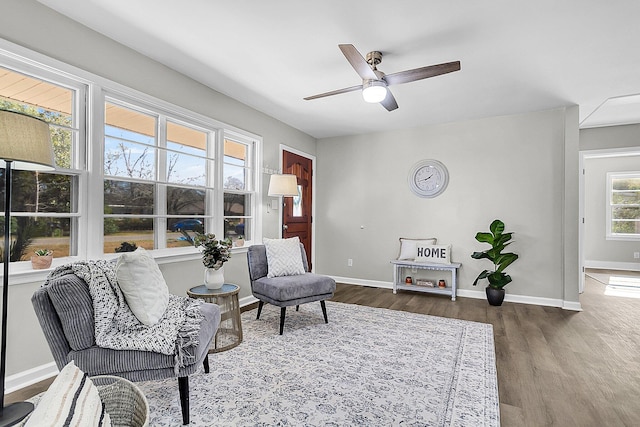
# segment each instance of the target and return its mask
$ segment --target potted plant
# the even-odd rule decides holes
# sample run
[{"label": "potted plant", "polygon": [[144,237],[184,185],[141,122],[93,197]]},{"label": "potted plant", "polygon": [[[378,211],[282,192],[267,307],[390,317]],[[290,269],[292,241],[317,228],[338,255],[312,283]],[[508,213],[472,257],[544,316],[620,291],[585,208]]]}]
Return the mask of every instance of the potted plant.
[{"label": "potted plant", "polygon": [[53,251],[49,249],[39,249],[35,251],[34,250],[34,254],[31,258],[32,268],[35,269],[46,269],[50,268],[52,262],[53,256]]},{"label": "potted plant", "polygon": [[130,252],[134,252],[137,248],[137,246],[135,242],[122,242],[119,247],[116,247],[115,250],[116,253]]},{"label": "potted plant", "polygon": [[208,233],[196,233],[194,241],[194,245],[202,251],[202,260],[205,267],[204,284],[209,289],[220,289],[224,283],[223,265],[231,256],[232,241],[230,239],[222,240],[216,239],[214,234]]},{"label": "potted plant", "polygon": [[481,252],[475,252],[470,256],[475,259],[487,259],[492,262],[494,266],[493,270],[484,270],[478,275],[473,284],[475,286],[479,280],[486,278],[489,283],[486,289],[487,300],[491,305],[500,306],[504,299],[505,292],[504,287],[513,280],[504,270],[519,258],[517,254],[503,251],[511,242],[513,232],[504,233],[505,227],[504,223],[500,220],[496,219],[489,225],[490,232],[478,232],[475,237],[478,242],[490,244],[491,248]]},{"label": "potted plant", "polygon": [[239,235],[239,237],[237,238],[235,243],[237,247],[240,247],[244,246],[245,241],[243,235]]}]

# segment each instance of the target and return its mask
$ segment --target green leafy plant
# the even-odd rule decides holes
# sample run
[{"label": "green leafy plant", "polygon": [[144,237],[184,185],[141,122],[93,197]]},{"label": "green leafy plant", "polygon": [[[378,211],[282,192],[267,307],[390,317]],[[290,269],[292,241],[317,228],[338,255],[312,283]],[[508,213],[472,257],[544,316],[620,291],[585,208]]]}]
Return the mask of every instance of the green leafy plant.
[{"label": "green leafy plant", "polygon": [[217,240],[214,234],[208,233],[204,234],[198,232],[194,240],[194,245],[202,251],[203,257],[203,263],[205,267],[217,269],[221,268],[226,261],[231,257],[231,252],[232,242],[230,239],[222,240]]},{"label": "green leafy plant", "polygon": [[491,248],[481,252],[475,252],[470,256],[475,259],[487,259],[494,264],[494,270],[483,270],[475,280],[473,284],[474,286],[481,280],[486,278],[489,282],[489,287],[496,289],[501,289],[513,280],[504,270],[518,258],[518,254],[503,251],[511,242],[513,232],[504,233],[505,227],[504,223],[496,218],[490,225],[490,232],[478,232],[475,237],[478,242],[490,244]]},{"label": "green leafy plant", "polygon": [[34,253],[37,256],[48,256],[53,254],[53,251],[49,249],[37,249],[39,250],[35,250]]}]

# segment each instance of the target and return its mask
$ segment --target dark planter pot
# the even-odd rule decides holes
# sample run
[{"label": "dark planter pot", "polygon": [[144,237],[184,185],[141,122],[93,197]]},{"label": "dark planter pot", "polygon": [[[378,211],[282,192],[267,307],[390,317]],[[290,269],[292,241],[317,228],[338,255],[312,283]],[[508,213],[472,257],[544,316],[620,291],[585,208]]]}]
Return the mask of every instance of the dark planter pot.
[{"label": "dark planter pot", "polygon": [[486,293],[487,299],[490,305],[495,306],[501,306],[505,296],[505,289],[495,289],[488,286],[486,288]]}]

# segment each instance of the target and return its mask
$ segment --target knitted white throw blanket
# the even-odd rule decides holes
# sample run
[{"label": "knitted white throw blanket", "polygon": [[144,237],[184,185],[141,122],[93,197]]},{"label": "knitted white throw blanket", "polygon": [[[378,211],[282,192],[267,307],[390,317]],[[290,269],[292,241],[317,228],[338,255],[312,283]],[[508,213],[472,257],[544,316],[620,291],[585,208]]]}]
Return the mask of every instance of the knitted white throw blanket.
[{"label": "knitted white throw blanket", "polygon": [[119,350],[136,350],[156,352],[168,355],[175,355],[175,368],[176,374],[180,368],[194,363],[200,325],[203,318],[199,308],[203,301],[169,294],[168,308],[159,322],[152,326],[147,326],[140,322],[130,309],[118,284],[113,263],[103,260],[81,261],[60,266],[50,273],[43,287],[47,285],[48,280],[72,273],[81,278],[87,283],[93,301],[95,324],[95,338],[97,346]]}]

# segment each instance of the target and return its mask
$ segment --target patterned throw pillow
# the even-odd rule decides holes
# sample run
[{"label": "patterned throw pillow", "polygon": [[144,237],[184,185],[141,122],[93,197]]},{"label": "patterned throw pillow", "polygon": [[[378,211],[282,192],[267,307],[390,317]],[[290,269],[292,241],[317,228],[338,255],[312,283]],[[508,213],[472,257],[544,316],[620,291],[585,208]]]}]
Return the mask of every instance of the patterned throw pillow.
[{"label": "patterned throw pillow", "polygon": [[284,276],[288,276],[305,274],[304,264],[303,266],[299,237],[295,237],[286,239],[271,239],[265,238],[264,242],[266,250],[268,269],[267,277],[270,278]]},{"label": "patterned throw pillow", "polygon": [[87,427],[92,426],[111,426],[111,420],[105,410],[96,387],[84,372],[83,372],[71,361],[63,368],[42,398],[26,422],[25,427],[50,426],[48,427],[69,426]]}]

